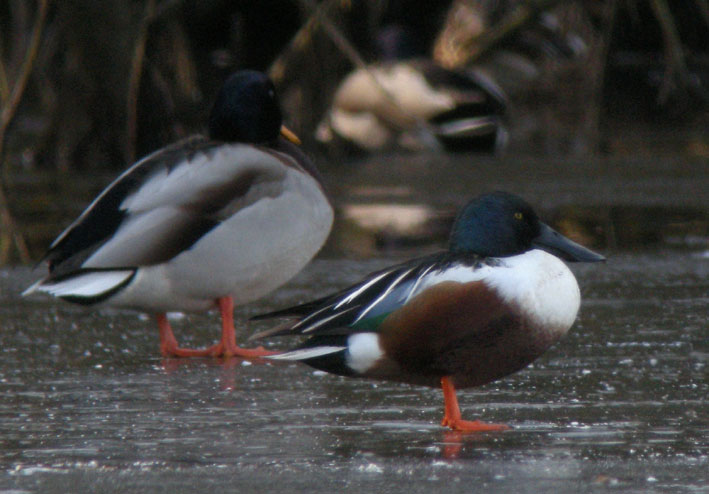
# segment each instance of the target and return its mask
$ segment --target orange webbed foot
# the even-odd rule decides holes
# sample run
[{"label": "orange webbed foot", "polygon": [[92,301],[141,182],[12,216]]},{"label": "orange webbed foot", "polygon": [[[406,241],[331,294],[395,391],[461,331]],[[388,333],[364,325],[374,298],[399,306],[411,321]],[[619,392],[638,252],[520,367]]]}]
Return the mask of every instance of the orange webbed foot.
[{"label": "orange webbed foot", "polygon": [[198,349],[180,348],[166,316],[164,313],[157,314],[157,319],[160,332],[160,348],[161,354],[165,357],[201,357],[210,356],[210,352],[218,345],[203,349]]},{"label": "orange webbed foot", "polygon": [[214,345],[221,348],[214,352],[211,356],[228,358],[231,357],[237,357],[247,359],[251,359],[269,356],[279,352],[267,350],[262,346],[252,349],[248,349],[237,346],[231,346],[227,349],[224,349],[224,345],[220,344]]},{"label": "orange webbed foot", "polygon": [[262,347],[251,349],[242,348],[236,345],[225,345],[222,341],[216,344],[206,348],[198,349],[184,348],[178,347],[176,341],[173,345],[163,342],[161,345],[161,352],[164,357],[202,357],[225,358],[236,357],[246,359],[253,359],[268,356],[277,353],[266,349]]},{"label": "orange webbed foot", "polygon": [[455,431],[466,432],[481,432],[498,431],[511,430],[510,426],[503,424],[488,423],[477,420],[473,421],[469,421],[460,419],[451,419],[445,416],[441,424],[441,425],[446,426]]},{"label": "orange webbed foot", "polygon": [[161,313],[157,314],[157,319],[160,332],[160,346],[161,354],[166,357],[206,357],[225,358],[236,357],[246,359],[255,359],[275,354],[276,352],[267,350],[262,347],[251,349],[241,348],[236,343],[235,332],[233,320],[233,301],[231,297],[223,297],[215,301],[222,315],[222,336],[219,342],[209,347],[200,349],[180,348],[165,314]]},{"label": "orange webbed foot", "polygon": [[441,379],[441,386],[444,397],[444,406],[445,408],[444,417],[441,424],[450,428],[455,431],[466,432],[476,432],[501,431],[510,429],[509,425],[488,423],[477,421],[466,421],[461,418],[461,414],[456,395],[454,385],[451,378],[446,376]]},{"label": "orange webbed foot", "polygon": [[160,350],[162,355],[166,357],[178,357],[182,358],[195,357],[220,357],[224,358],[235,357],[247,359],[253,359],[271,355],[278,352],[269,351],[262,347],[251,349],[242,348],[237,345],[235,339],[233,325],[228,321],[226,325],[226,329],[223,333],[221,341],[209,347],[200,349],[184,348],[179,346],[167,319],[166,314],[157,314],[157,318],[160,331]]},{"label": "orange webbed foot", "polygon": [[180,358],[197,357],[212,357],[221,352],[221,343],[206,348],[196,349],[179,347],[176,341],[171,341],[162,341],[160,346],[161,354],[165,357],[176,357]]}]

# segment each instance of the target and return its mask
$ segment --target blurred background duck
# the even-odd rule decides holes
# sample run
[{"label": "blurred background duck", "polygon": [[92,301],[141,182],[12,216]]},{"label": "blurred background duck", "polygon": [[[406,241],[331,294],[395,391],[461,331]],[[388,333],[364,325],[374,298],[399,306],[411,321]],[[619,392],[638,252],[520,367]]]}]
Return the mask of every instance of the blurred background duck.
[{"label": "blurred background duck", "polygon": [[[567,67],[575,67],[587,51],[583,38],[564,28],[555,13],[540,12],[519,26],[513,25],[517,4],[513,2],[489,2],[473,0],[459,0],[453,2],[443,23],[434,39],[425,42],[414,26],[393,22],[380,28],[373,43],[376,62],[359,67],[345,77],[334,92],[331,105],[316,130],[316,138],[322,143],[335,145],[349,143],[357,149],[369,151],[397,148],[413,150],[427,149],[492,153],[504,149],[508,141],[508,129],[513,128],[520,137],[544,128],[548,120],[539,105],[549,99],[548,91],[558,91],[557,76]],[[485,43],[484,36],[500,25],[502,32],[494,42]]]},{"label": "blurred background duck", "polygon": [[573,6],[560,4],[555,10],[537,10],[527,3],[514,0],[455,0],[448,11],[446,18],[433,43],[432,59],[445,68],[474,72],[494,81],[507,96],[507,118],[509,134],[509,149],[513,152],[523,149],[547,152],[582,152],[587,144],[583,137],[594,120],[589,114],[589,101],[593,100],[596,81],[588,75],[587,56],[589,52],[586,40],[592,38],[589,25],[573,14]]},{"label": "blurred background duck", "polygon": [[318,369],[345,376],[382,379],[442,388],[445,407],[443,424],[455,430],[473,431],[504,430],[508,426],[462,420],[455,392],[456,388],[479,386],[501,378],[526,367],[566,334],[576,317],[580,304],[580,291],[575,277],[562,260],[574,262],[599,262],[605,258],[568,239],[540,221],[531,206],[519,197],[502,191],[478,197],[463,208],[453,225],[448,250],[410,261],[372,274],[353,286],[311,302],[261,316],[256,318],[282,317],[291,319],[282,325],[253,336],[303,335],[310,337],[295,349],[269,357],[273,359],[300,361]]},{"label": "blurred background duck", "polygon": [[[282,125],[282,114],[273,84],[264,74],[252,71],[240,71],[228,78],[219,92],[210,115],[208,136],[194,136],[171,144],[141,159],[112,182],[51,245],[45,257],[50,273],[23,293],[42,292],[83,305],[126,307],[157,314],[162,354],[168,356],[232,356],[253,357],[269,353],[262,349],[248,350],[236,346],[232,306],[252,302],[280,286],[302,269],[320,249],[330,232],[334,213],[315,166],[298,147],[298,139]],[[206,349],[179,348],[164,312],[169,311],[198,311],[219,308],[222,319],[222,341]]]},{"label": "blurred background duck", "polygon": [[504,146],[506,134],[503,121],[507,97],[495,82],[482,74],[471,71],[448,70],[426,57],[413,55],[407,30],[395,25],[382,28],[377,39],[378,50],[382,61],[358,68],[346,76],[335,91],[330,109],[316,130],[316,139],[325,144],[347,142],[362,150],[373,151],[399,147],[412,150],[431,149],[444,149],[454,151],[470,151],[493,152]]}]

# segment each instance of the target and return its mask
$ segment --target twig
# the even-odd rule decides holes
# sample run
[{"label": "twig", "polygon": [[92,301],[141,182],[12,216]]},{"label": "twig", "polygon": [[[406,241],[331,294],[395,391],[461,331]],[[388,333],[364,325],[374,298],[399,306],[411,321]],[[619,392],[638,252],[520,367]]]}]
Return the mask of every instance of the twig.
[{"label": "twig", "polygon": [[[19,105],[23,96],[38,53],[48,9],[49,0],[38,0],[37,16],[32,31],[29,43],[15,83],[9,93],[4,91],[6,95],[3,99],[3,105],[0,114],[0,168],[4,162],[4,144],[7,131],[16,114]],[[29,252],[23,237],[16,225],[12,216],[2,182],[0,182],[0,224],[2,228],[0,242],[3,246],[0,255],[0,264],[4,264],[9,260],[10,252],[10,246],[13,242],[22,262],[27,263],[30,259]],[[3,85],[7,84],[6,71],[3,63],[2,71]]]},{"label": "twig", "polygon": [[671,12],[665,0],[651,0],[651,6],[657,20],[660,25],[664,43],[666,67],[658,97],[659,103],[665,103],[677,78],[684,87],[687,87],[688,71],[680,38],[673,21]]},{"label": "twig", "polygon": [[366,69],[366,62],[353,45],[331,21],[322,7],[315,4],[313,0],[301,0],[301,3],[305,5],[309,11],[313,13],[313,16],[320,24],[333,42],[340,50],[353,64],[359,68]]},{"label": "twig", "polygon": [[0,225],[2,228],[0,235],[0,265],[4,265],[9,261],[11,244],[14,243],[21,262],[26,264],[30,262],[30,257],[29,250],[24,239],[15,222],[11,213],[5,192],[3,183],[0,180]]},{"label": "twig", "polygon": [[141,78],[143,70],[149,27],[155,13],[156,5],[156,0],[148,0],[135,44],[131,65],[126,105],[126,159],[127,163],[131,163],[135,160],[136,150],[137,126],[137,105]]},{"label": "twig", "polygon": [[[388,102],[399,115],[405,117],[406,120],[414,122],[418,131],[433,135],[433,128],[427,121],[409,113],[399,103],[395,96],[386,88],[382,84],[353,45],[340,30],[329,18],[324,10],[312,0],[299,0],[313,15],[314,21],[317,21],[331,40],[346,57],[358,68],[364,71],[370,79],[376,88],[378,88]],[[392,121],[391,124],[398,126],[397,121]]]},{"label": "twig", "polygon": [[[296,52],[304,50],[312,39],[313,34],[318,28],[320,19],[318,13],[311,11],[311,15],[307,21],[295,34],[287,46],[272,63],[268,71],[269,78],[277,85],[285,78],[286,66],[287,62]],[[318,7],[327,14],[339,0],[327,0]],[[310,4],[306,7],[310,8]]]},{"label": "twig", "polygon": [[10,90],[8,81],[7,76],[7,72],[5,68],[4,60],[4,56],[1,44],[0,47],[0,107],[4,107],[5,104],[10,94]]},{"label": "twig", "polygon": [[611,40],[612,34],[617,18],[618,0],[608,0],[603,7],[602,18],[602,29],[595,44],[593,56],[589,57],[589,64],[588,71],[590,83],[590,96],[591,100],[588,105],[584,124],[587,139],[592,142],[592,148],[596,153],[599,148],[601,111],[603,95],[602,87],[605,76],[607,55]]},{"label": "twig", "polygon": [[136,150],[137,128],[137,108],[140,86],[143,70],[148,36],[150,25],[158,19],[170,13],[184,1],[182,0],[164,0],[158,6],[155,0],[148,0],[145,9],[135,44],[130,73],[126,101],[126,159],[129,164],[135,160]]},{"label": "twig", "polygon": [[460,56],[456,60],[445,64],[447,68],[452,69],[463,66],[479,58],[506,38],[510,36],[529,23],[541,12],[558,4],[561,0],[530,0],[519,4],[508,13],[496,24],[464,42],[456,51]]},{"label": "twig", "polygon": [[16,113],[17,108],[22,98],[38,52],[48,8],[49,0],[38,0],[38,10],[37,15],[28,47],[16,81],[13,86],[7,101],[3,106],[0,116],[0,160],[2,157],[6,132]]}]

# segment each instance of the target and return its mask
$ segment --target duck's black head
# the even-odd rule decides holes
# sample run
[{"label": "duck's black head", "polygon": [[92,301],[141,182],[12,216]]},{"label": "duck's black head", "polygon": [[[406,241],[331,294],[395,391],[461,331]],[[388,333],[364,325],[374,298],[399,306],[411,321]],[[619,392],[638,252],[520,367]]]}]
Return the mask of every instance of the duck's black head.
[{"label": "duck's black head", "polygon": [[273,84],[265,74],[256,71],[244,70],[235,73],[228,78],[217,95],[209,120],[209,135],[212,139],[230,142],[239,142],[258,143],[272,141],[278,137],[282,122],[282,115]]},{"label": "duck's black head", "polygon": [[605,258],[566,238],[541,221],[530,205],[520,197],[504,192],[495,192],[478,197],[467,204],[457,217],[451,233],[449,247],[450,251],[456,253],[472,253],[485,257],[504,257],[517,255],[536,248],[547,251],[565,260],[591,262],[601,261]]}]

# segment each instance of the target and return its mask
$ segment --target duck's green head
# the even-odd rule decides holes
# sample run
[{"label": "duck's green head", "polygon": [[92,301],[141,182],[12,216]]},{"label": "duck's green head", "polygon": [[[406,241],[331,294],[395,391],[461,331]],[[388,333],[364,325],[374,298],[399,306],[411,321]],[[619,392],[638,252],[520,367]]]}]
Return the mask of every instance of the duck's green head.
[{"label": "duck's green head", "polygon": [[209,120],[209,135],[212,139],[230,142],[262,143],[272,141],[277,138],[280,132],[282,121],[282,114],[273,83],[265,74],[256,71],[244,70],[232,74],[226,81],[219,92],[213,106]]},{"label": "duck's green head", "polygon": [[485,257],[506,257],[520,254],[533,249],[542,249],[565,260],[574,262],[595,262],[605,260],[605,258],[563,236],[539,220],[536,213],[528,203],[518,196],[505,192],[495,192],[478,197],[467,204],[457,217],[451,233],[449,247],[450,251],[456,253],[470,253]]}]

